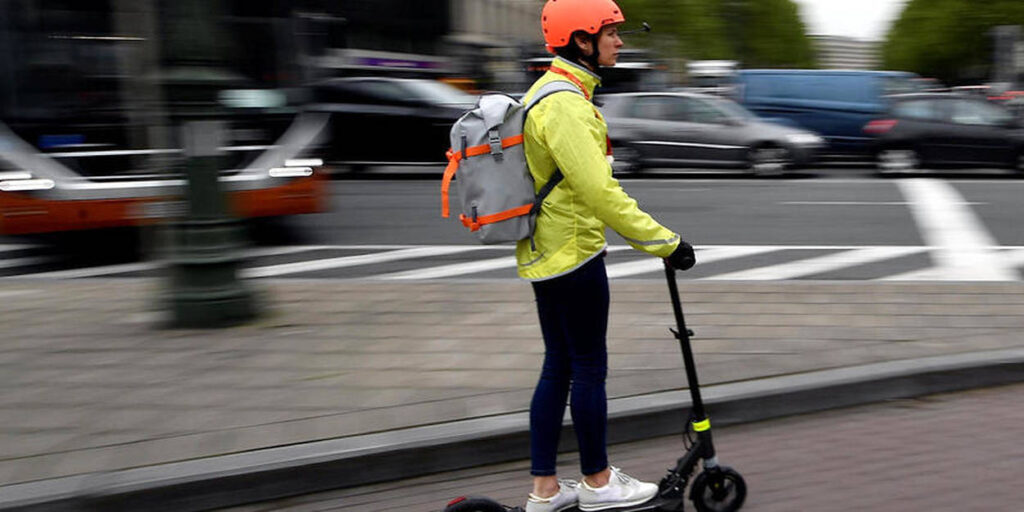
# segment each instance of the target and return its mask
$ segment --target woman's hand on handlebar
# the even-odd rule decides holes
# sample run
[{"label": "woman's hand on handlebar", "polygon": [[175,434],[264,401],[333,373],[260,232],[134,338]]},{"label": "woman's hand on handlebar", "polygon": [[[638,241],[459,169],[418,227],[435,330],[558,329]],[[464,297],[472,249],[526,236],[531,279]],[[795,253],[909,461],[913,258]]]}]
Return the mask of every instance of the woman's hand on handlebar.
[{"label": "woman's hand on handlebar", "polygon": [[665,258],[673,268],[684,271],[690,269],[695,265],[696,261],[694,250],[692,246],[685,241],[680,241],[679,245],[672,254]]}]

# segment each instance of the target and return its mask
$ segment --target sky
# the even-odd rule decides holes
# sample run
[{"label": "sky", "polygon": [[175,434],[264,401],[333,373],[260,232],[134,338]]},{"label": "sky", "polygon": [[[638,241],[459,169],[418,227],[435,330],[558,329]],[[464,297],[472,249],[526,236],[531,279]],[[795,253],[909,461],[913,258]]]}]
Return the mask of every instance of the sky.
[{"label": "sky", "polygon": [[898,16],[905,0],[794,0],[800,7],[801,15],[809,34],[816,35],[820,34],[845,36],[871,40],[880,40],[884,38],[892,21]]}]

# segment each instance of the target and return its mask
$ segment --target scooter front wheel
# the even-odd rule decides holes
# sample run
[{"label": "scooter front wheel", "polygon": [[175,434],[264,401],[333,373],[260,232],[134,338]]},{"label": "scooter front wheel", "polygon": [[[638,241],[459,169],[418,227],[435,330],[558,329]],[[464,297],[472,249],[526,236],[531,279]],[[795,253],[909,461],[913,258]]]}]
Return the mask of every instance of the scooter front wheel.
[{"label": "scooter front wheel", "polygon": [[689,496],[698,512],[735,512],[741,508],[746,496],[746,485],[744,480],[738,472],[728,467],[723,466],[703,471],[694,479]]}]

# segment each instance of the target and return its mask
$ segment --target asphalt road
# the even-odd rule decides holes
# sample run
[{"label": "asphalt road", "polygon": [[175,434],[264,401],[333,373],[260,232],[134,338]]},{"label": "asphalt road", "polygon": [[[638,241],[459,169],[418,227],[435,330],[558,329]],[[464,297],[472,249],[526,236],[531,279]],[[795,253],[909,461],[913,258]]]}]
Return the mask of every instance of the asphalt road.
[{"label": "asphalt road", "polygon": [[[834,262],[820,260],[821,272],[811,274],[820,279],[914,278],[968,280],[1020,280],[1024,234],[1019,220],[1024,214],[1024,181],[996,176],[953,178],[927,176],[892,179],[833,177],[777,180],[730,178],[643,178],[623,180],[623,187],[652,215],[696,246],[774,250],[743,267],[723,269],[732,278],[762,278],[758,274],[737,275],[733,272],[787,263],[778,251],[815,251],[805,257],[851,259],[848,266],[859,267],[856,272],[836,275]],[[333,212],[293,219],[294,225],[314,243],[366,244],[474,244],[474,240],[456,219],[440,219],[439,187],[435,180],[398,181],[354,180],[334,182]],[[770,273],[770,278],[796,277],[800,272]],[[625,241],[611,233],[609,243],[623,245]],[[914,253],[914,248],[928,249],[928,254]]]},{"label": "asphalt road", "polygon": [[[926,175],[879,179],[866,169],[834,168],[814,175],[755,180],[740,176],[667,173],[623,179],[622,186],[652,215],[696,246],[714,251],[698,257],[700,262],[714,265],[699,265],[691,277],[722,279],[816,279],[849,280],[895,279],[954,280],[1019,280],[1024,266],[1024,233],[1018,220],[1024,215],[1024,180],[997,171],[972,175]],[[511,253],[502,246],[483,251],[455,218],[441,219],[439,178],[428,173],[407,177],[372,172],[358,178],[349,176],[330,182],[332,208],[328,212],[257,224],[250,233],[258,246],[251,267],[272,269],[254,272],[257,277],[305,278],[411,278],[437,274],[418,270],[443,268],[448,277],[514,279],[513,268],[500,262],[495,270],[469,272],[449,267],[484,261],[484,268],[491,269],[495,257]],[[154,266],[136,265],[139,259],[153,258],[153,250],[137,254],[125,245],[97,239],[91,234],[71,236],[79,243],[55,248],[20,239],[0,239],[0,276],[30,275],[56,278],[101,276],[122,277],[153,275]],[[322,263],[350,257],[374,259],[372,252],[386,253],[416,245],[421,252],[373,265],[343,261],[343,270]],[[640,253],[624,251],[612,255],[626,265]],[[609,244],[624,247],[625,241],[610,232]],[[448,251],[450,245],[467,247],[467,251]]]},{"label": "asphalt road", "polygon": [[[907,179],[825,178],[772,180],[724,178],[714,179],[623,179],[623,188],[662,223],[678,231],[695,244],[856,245],[916,245],[924,242],[909,203],[921,200],[941,209],[943,197],[913,195],[913,184],[924,181],[943,184],[957,195],[947,199],[973,203],[968,206],[1002,246],[1024,245],[1024,230],[1019,229],[1019,220],[1024,214],[1024,203],[1019,200],[1024,190],[1024,181],[992,178],[954,179],[924,177]],[[434,180],[397,181],[355,180],[333,182],[332,213],[293,218],[293,223],[318,243],[462,244],[475,242],[456,219],[441,220],[439,183]]]},{"label": "asphalt road", "polygon": [[[1019,511],[1024,492],[1018,481],[1024,473],[1024,446],[1019,442],[1020,426],[1024,419],[1024,384],[883,403],[716,429],[715,445],[721,462],[741,471],[749,488],[743,512],[841,511],[872,510],[910,512]],[[326,511],[424,512],[440,510],[448,500],[463,494],[487,495],[511,505],[522,505],[529,490],[528,461],[523,461],[292,498],[268,503],[232,508],[229,512]],[[683,448],[677,436],[614,446],[609,450],[612,462],[640,479],[658,481]],[[566,478],[578,478],[576,454],[564,454],[560,461],[560,474]]]}]

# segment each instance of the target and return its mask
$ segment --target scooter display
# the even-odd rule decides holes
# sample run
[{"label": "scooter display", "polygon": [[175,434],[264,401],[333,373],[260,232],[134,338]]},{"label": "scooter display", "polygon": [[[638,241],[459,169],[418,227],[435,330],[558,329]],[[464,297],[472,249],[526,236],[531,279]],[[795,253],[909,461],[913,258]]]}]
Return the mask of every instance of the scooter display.
[{"label": "scooter display", "polygon": [[[660,481],[658,494],[648,502],[633,506],[605,509],[611,512],[683,512],[686,487],[699,462],[703,469],[691,482],[689,498],[698,512],[734,512],[742,508],[746,495],[746,484],[739,472],[727,466],[720,465],[713,445],[710,422],[702,401],[693,353],[690,340],[694,333],[686,327],[674,269],[665,261],[665,271],[676,322],[676,329],[670,329],[680,344],[692,401],[690,416],[683,434],[685,453]],[[450,501],[443,512],[523,512],[522,508],[503,505],[489,498],[476,496],[463,496]],[[578,508],[573,507],[564,512],[578,512]]]}]

